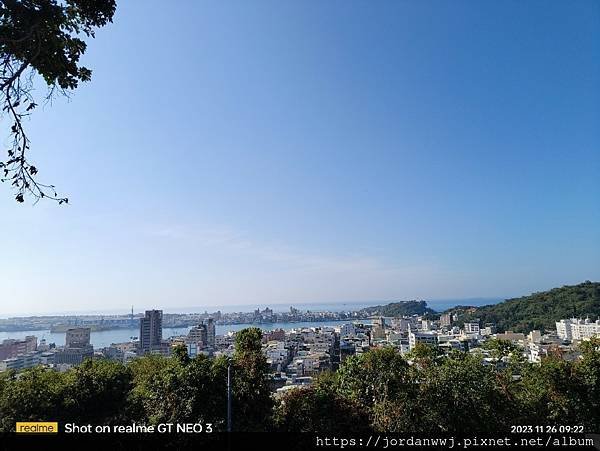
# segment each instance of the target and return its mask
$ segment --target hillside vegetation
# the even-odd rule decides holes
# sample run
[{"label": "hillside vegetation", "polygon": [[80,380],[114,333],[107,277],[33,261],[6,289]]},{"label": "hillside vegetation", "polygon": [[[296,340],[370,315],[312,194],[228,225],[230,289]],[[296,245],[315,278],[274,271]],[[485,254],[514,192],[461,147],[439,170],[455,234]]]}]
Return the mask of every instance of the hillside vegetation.
[{"label": "hillside vegetation", "polygon": [[369,315],[392,316],[404,316],[435,314],[435,311],[428,307],[425,301],[410,300],[412,301],[393,302],[386,305],[381,305],[364,308],[361,312]]},{"label": "hillside vegetation", "polygon": [[[482,325],[486,323],[494,323],[499,331],[511,330],[517,332],[526,332],[536,329],[546,330],[555,328],[555,322],[565,318],[576,317],[589,317],[595,320],[600,314],[600,283],[587,281],[578,285],[566,286],[517,298],[509,299],[498,304],[472,308],[470,313],[466,313],[460,317],[461,322],[479,318]],[[455,312],[463,309],[456,307],[449,310]]]}]

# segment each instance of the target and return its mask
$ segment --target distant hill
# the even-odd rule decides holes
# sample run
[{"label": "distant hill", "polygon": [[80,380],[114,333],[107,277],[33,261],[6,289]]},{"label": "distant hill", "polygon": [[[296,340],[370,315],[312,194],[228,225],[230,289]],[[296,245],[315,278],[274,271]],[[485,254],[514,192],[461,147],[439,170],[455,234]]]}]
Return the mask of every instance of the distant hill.
[{"label": "distant hill", "polygon": [[600,314],[600,283],[587,281],[578,285],[566,286],[517,298],[507,300],[501,303],[479,307],[471,307],[457,306],[446,311],[461,313],[459,317],[459,324],[472,319],[479,319],[482,326],[486,323],[494,323],[500,332],[510,330],[517,332],[526,332],[536,329],[546,330],[555,328],[555,322],[563,318],[578,317],[589,317],[595,320]]},{"label": "distant hill", "polygon": [[362,309],[361,312],[368,315],[391,316],[403,316],[420,315],[435,314],[435,311],[428,307],[425,301],[410,300],[410,301],[393,302],[386,305],[381,305],[369,307]]}]

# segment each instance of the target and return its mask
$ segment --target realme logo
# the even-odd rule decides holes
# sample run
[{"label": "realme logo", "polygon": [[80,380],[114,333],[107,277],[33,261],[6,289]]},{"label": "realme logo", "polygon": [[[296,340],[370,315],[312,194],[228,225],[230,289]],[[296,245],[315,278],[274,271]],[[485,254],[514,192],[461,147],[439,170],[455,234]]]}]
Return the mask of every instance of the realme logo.
[{"label": "realme logo", "polygon": [[16,433],[58,433],[58,422],[16,422]]}]

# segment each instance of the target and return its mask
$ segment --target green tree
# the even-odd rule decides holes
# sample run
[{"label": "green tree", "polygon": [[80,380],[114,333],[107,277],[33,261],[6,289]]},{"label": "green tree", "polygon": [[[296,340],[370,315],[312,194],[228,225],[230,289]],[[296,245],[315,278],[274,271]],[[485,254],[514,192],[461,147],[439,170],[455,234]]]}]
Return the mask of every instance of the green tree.
[{"label": "green tree", "polygon": [[179,353],[169,358],[158,356],[145,356],[131,363],[134,385],[130,398],[130,413],[135,420],[154,424],[166,422],[195,422],[210,423],[214,425],[215,430],[219,430],[224,423],[226,403],[226,365],[223,359],[212,359],[205,356],[199,356],[189,360],[186,353]]},{"label": "green tree", "polygon": [[408,364],[397,351],[391,348],[381,348],[372,350],[362,354],[346,359],[338,371],[338,389],[341,394],[357,401],[363,406],[367,408],[371,407],[374,403],[389,399],[394,399],[408,388]]},{"label": "green tree", "polygon": [[579,399],[584,401],[579,411],[579,424],[584,424],[587,432],[595,432],[600,422],[600,337],[595,337],[582,342],[579,347],[582,354],[582,358],[574,363],[574,367],[573,371],[577,385],[576,387],[579,392]]},{"label": "green tree", "polygon": [[66,420],[62,402],[66,394],[65,374],[53,371],[49,371],[39,367],[26,370],[18,374],[13,371],[0,374],[0,432],[14,431],[16,421],[57,421]]},{"label": "green tree", "polygon": [[584,405],[577,392],[576,387],[577,383],[571,363],[556,356],[550,356],[543,359],[540,365],[527,365],[523,368],[522,377],[517,394],[521,409],[527,416],[527,421],[533,422],[527,424],[576,424],[578,416],[576,413],[579,407]]},{"label": "green tree", "polygon": [[419,406],[428,406],[421,410],[420,422],[415,425],[421,432],[432,433],[446,433],[463,434],[475,432],[480,433],[492,433],[505,430],[512,417],[511,413],[514,406],[509,401],[498,378],[498,373],[494,366],[484,365],[481,356],[455,350],[437,366],[427,366],[420,369],[417,378],[419,389],[417,400]]},{"label": "green tree", "polygon": [[187,365],[189,363],[190,359],[187,351],[187,347],[183,344],[178,344],[180,345],[175,346],[172,352],[173,353],[173,357],[177,360],[183,365]]},{"label": "green tree", "polygon": [[64,374],[64,395],[62,402],[65,418],[76,418],[78,422],[96,424],[120,424],[126,415],[128,396],[132,386],[132,375],[130,369],[121,363],[106,360],[88,359]]},{"label": "green tree", "polygon": [[500,359],[511,356],[513,354],[521,352],[521,348],[508,340],[498,339],[491,339],[485,341],[482,346],[482,350],[483,349],[490,351],[491,358]]},{"label": "green tree", "polygon": [[411,351],[406,355],[406,359],[413,362],[419,368],[438,365],[443,361],[444,357],[443,351],[439,347],[417,342]]},{"label": "green tree", "polygon": [[273,405],[268,378],[269,368],[266,359],[262,351],[262,331],[257,328],[248,328],[240,331],[236,334],[234,355],[232,364],[233,378],[233,427],[235,431],[264,431],[270,429]]},{"label": "green tree", "polygon": [[57,91],[65,94],[77,88],[80,82],[91,80],[91,70],[81,65],[79,60],[88,48],[84,38],[93,38],[96,29],[112,21],[116,6],[115,0],[3,0],[0,4],[0,88],[1,118],[9,121],[12,144],[8,151],[8,158],[0,163],[0,180],[10,183],[16,191],[16,200],[23,203],[25,195],[31,195],[37,200],[44,197],[54,199],[60,203],[69,202],[67,198],[57,196],[53,186],[37,182],[38,169],[27,159],[31,143],[22,121],[31,114],[38,104],[33,96],[35,75],[40,75],[49,88],[47,99],[52,97]]},{"label": "green tree", "polygon": [[364,433],[369,431],[369,417],[359,403],[341,395],[329,384],[317,384],[311,387],[293,389],[287,392],[279,399],[275,409],[274,420],[275,430],[279,432],[338,434],[347,434],[350,430],[354,433]]}]

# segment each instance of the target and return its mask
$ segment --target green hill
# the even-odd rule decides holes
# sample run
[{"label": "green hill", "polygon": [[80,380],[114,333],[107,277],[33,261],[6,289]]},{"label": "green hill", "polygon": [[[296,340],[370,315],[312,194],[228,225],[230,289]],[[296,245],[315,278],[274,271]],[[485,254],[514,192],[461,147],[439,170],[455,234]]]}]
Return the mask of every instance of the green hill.
[{"label": "green hill", "polygon": [[[460,315],[460,323],[473,319],[479,319],[482,325],[486,323],[494,323],[500,332],[510,330],[517,332],[526,332],[536,329],[546,330],[555,328],[555,322],[561,319],[573,317],[584,317],[588,316],[593,319],[600,316],[600,283],[587,281],[577,285],[560,287],[543,292],[534,293],[530,295],[507,300],[501,303],[474,308],[470,308],[471,312]],[[452,312],[465,312],[462,308],[456,307],[448,310]]]},{"label": "green hill", "polygon": [[430,309],[425,301],[410,300],[410,301],[393,302],[386,305],[381,305],[369,307],[362,309],[361,312],[368,315],[391,316],[407,316],[418,315],[435,314],[434,310]]}]

